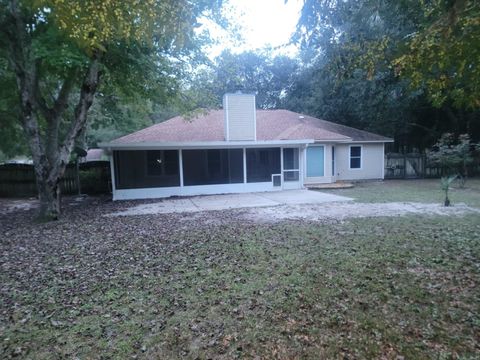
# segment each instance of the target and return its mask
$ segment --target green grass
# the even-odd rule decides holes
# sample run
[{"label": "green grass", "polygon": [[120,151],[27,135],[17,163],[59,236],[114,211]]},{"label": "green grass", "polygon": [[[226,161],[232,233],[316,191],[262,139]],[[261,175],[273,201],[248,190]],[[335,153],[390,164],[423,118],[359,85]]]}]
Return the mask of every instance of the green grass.
[{"label": "green grass", "polygon": [[[354,198],[358,202],[376,203],[387,202],[415,202],[438,203],[443,203],[444,197],[444,193],[441,189],[440,179],[423,179],[421,180],[387,180],[380,182],[364,182],[356,183],[354,187],[349,189],[341,189],[329,190],[321,189],[320,191]],[[450,190],[449,195],[453,205],[456,203],[464,203],[468,205],[480,208],[480,178],[468,179],[463,189],[458,182],[454,182]]]},{"label": "green grass", "polygon": [[[334,224],[294,221],[266,224],[238,221],[234,212],[210,212],[195,220],[185,216],[146,216],[122,218],[103,218],[95,211],[105,211],[101,207],[68,215],[60,222],[48,224],[25,223],[8,228],[0,245],[0,301],[0,358],[55,359],[59,358],[104,359],[144,358],[149,359],[265,358],[424,359],[478,359],[480,355],[480,220],[478,214],[459,216],[418,216],[356,219]],[[436,180],[360,184],[354,189],[334,191],[339,194],[356,197],[358,201],[437,201]],[[477,206],[479,183],[477,179],[467,184],[467,189],[452,192],[452,201]],[[209,221],[218,217],[223,220],[219,223]]]}]

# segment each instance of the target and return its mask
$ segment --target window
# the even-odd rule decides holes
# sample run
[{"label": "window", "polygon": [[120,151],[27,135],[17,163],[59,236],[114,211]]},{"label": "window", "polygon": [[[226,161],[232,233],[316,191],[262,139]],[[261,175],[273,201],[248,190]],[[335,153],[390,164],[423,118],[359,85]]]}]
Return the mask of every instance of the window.
[{"label": "window", "polygon": [[243,183],[243,149],[210,149],[206,150],[182,150],[184,186],[199,185],[228,184],[235,183]]},{"label": "window", "polygon": [[262,182],[272,182],[272,174],[281,174],[280,148],[251,148],[246,150],[247,174],[247,183]]},{"label": "window", "polygon": [[283,148],[283,158],[284,172],[283,170],[284,181],[299,181],[299,152],[298,148]]},{"label": "window", "polygon": [[360,146],[350,146],[350,169],[360,169],[361,167],[361,157],[362,147]]}]

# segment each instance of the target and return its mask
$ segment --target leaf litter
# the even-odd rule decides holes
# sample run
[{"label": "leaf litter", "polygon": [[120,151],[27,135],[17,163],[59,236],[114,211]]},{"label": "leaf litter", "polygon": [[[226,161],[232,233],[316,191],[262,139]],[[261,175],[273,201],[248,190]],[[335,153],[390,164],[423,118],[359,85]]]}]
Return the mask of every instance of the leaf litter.
[{"label": "leaf litter", "polygon": [[79,206],[64,205],[64,216],[58,222],[40,223],[33,221],[34,209],[12,211],[0,217],[0,281],[0,355],[4,358],[54,358],[67,357],[90,358],[128,357],[143,358],[329,358],[341,356],[345,358],[476,358],[479,354],[479,293],[480,223],[475,212],[445,216],[417,214],[402,217],[352,218],[341,221],[313,221],[308,217],[290,218],[261,223],[245,210],[216,211],[186,214],[169,214],[117,217],[103,217],[105,213],[117,212],[143,202],[114,203],[103,198],[89,198]]}]

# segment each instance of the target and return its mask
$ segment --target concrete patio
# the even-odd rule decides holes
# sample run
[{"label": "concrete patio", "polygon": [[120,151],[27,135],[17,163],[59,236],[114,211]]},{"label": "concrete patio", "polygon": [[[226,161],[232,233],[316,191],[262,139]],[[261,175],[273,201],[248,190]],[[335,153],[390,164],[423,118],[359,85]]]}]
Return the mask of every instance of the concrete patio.
[{"label": "concrete patio", "polygon": [[317,191],[307,190],[287,190],[283,191],[254,193],[232,194],[198,196],[186,198],[162,199],[157,202],[133,206],[128,209],[108,215],[115,216],[138,215],[170,213],[197,212],[205,211],[260,207],[269,207],[281,205],[315,204],[350,201],[354,199],[346,197],[329,194]]}]

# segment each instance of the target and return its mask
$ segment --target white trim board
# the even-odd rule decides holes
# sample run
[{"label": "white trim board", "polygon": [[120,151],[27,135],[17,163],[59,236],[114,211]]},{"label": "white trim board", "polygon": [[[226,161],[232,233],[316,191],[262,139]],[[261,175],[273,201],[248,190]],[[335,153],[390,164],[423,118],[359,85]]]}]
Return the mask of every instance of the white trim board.
[{"label": "white trim board", "polygon": [[[206,195],[218,194],[237,193],[259,192],[270,191],[281,191],[282,188],[273,187],[271,180],[270,182],[226,184],[207,185],[176,187],[144,188],[134,189],[117,189],[113,194],[113,200],[127,200],[140,199],[163,198],[174,196],[183,196]],[[298,189],[302,188],[301,184],[299,184]]]}]

